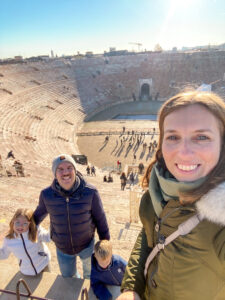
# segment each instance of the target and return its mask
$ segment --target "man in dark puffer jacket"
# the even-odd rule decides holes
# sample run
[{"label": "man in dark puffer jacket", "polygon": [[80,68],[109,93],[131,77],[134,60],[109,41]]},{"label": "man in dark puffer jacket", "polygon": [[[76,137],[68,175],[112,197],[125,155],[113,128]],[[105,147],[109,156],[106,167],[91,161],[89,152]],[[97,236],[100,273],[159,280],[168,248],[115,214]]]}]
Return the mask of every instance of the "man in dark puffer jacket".
[{"label": "man in dark puffer jacket", "polygon": [[97,230],[100,240],[106,239],[109,240],[110,238],[109,230],[103,206],[98,192],[95,187],[87,183],[76,169],[75,161],[70,155],[62,154],[54,159],[52,165],[52,170],[55,177],[51,186],[41,191],[38,205],[34,213],[34,218],[37,225],[49,214],[50,218],[50,222],[51,238],[56,245],[57,257],[61,273],[65,277],[80,277],[77,271],[76,264],[76,259],[79,255],[83,265],[83,277],[89,280],[91,269],[91,256],[93,252],[95,228]]}]

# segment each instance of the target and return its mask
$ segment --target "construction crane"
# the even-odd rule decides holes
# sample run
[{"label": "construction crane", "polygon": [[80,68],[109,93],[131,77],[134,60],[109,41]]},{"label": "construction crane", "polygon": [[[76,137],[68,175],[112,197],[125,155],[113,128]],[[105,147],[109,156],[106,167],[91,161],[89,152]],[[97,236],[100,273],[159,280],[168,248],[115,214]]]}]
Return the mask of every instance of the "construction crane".
[{"label": "construction crane", "polygon": [[138,46],[138,50],[140,53],[140,47],[143,45],[141,43],[133,42],[129,42],[129,44],[133,44]]}]

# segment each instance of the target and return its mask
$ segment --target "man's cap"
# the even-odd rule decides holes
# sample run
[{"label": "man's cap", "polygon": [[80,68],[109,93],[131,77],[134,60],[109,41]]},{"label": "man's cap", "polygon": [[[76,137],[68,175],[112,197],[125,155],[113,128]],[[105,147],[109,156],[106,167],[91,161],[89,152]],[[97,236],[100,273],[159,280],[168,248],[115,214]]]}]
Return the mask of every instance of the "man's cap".
[{"label": "man's cap", "polygon": [[60,155],[53,160],[52,165],[52,171],[55,177],[56,171],[56,170],[60,164],[64,162],[68,162],[72,164],[75,170],[76,170],[76,165],[74,159],[69,155],[66,154],[62,154]]}]

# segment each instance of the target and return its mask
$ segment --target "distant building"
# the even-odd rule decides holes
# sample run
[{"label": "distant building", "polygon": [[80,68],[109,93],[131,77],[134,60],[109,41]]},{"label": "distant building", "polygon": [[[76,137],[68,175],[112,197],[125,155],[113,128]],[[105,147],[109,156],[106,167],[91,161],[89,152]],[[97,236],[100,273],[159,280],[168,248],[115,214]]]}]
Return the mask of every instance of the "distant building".
[{"label": "distant building", "polygon": [[201,46],[187,47],[182,47],[181,51],[205,51],[224,50],[225,48],[225,43],[218,45],[209,45],[211,44]]},{"label": "distant building", "polygon": [[52,49],[51,52],[51,58],[54,58],[54,53]]},{"label": "distant building", "polygon": [[23,57],[21,56],[14,56],[14,59],[17,61],[22,61],[23,59]]},{"label": "distant building", "polygon": [[26,61],[35,62],[43,60],[39,57],[31,56],[33,57],[26,58]]},{"label": "distant building", "polygon": [[[67,55],[62,57],[65,59],[71,59],[75,56],[71,55]],[[56,55],[56,57],[57,57],[57,56]]]},{"label": "distant building", "polygon": [[49,55],[41,55],[37,57],[43,60],[49,60]]},{"label": "distant building", "polygon": [[87,51],[85,55],[87,57],[89,57],[87,58],[93,57],[93,52],[91,51]]},{"label": "distant building", "polygon": [[116,56],[125,55],[129,54],[128,50],[114,50],[116,51],[104,52],[104,56]]}]

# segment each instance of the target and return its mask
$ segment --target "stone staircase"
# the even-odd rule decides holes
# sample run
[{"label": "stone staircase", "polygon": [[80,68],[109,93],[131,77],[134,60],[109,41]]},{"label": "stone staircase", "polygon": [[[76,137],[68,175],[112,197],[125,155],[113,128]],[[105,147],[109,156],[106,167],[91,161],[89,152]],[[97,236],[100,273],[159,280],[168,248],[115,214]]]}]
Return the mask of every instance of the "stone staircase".
[{"label": "stone staircase", "polygon": [[[31,293],[30,295],[34,297],[34,296],[50,300],[84,300],[88,299],[91,300],[95,300],[96,298],[90,286],[90,281],[81,279],[73,278],[64,278],[60,275],[53,273],[44,272],[36,276],[26,276],[22,274],[15,268],[11,265],[0,262],[1,273],[0,280],[0,290],[4,290],[9,291],[16,292],[16,287],[19,280],[22,279],[25,281]],[[17,296],[0,291],[0,300],[18,300]],[[119,287],[113,286],[108,286],[109,289],[115,300],[120,293]],[[20,294],[28,294],[27,290],[21,282],[19,288]],[[19,299],[36,299],[38,298],[26,297],[21,296]],[[84,293],[83,297],[82,292],[86,288],[88,296],[87,298]]]}]

